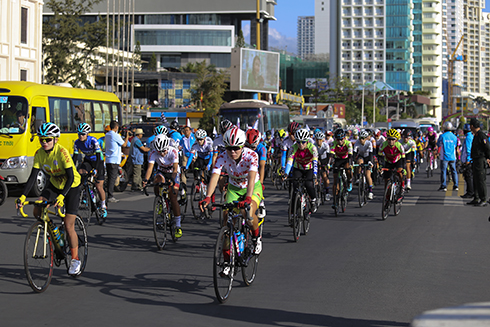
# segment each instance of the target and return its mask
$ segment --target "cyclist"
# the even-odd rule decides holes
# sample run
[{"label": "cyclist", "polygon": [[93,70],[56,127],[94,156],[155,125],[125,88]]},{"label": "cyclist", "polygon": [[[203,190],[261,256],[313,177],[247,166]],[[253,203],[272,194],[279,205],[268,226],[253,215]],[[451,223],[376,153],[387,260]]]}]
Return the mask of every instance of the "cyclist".
[{"label": "cyclist", "polygon": [[391,176],[392,170],[396,170],[402,184],[402,190],[405,186],[403,178],[405,163],[405,154],[404,149],[400,142],[397,141],[400,139],[400,133],[393,128],[388,131],[387,136],[387,140],[383,143],[379,149],[379,154],[385,158],[385,163],[384,168],[389,169],[383,173],[385,184],[385,188],[386,190],[387,181]]},{"label": "cyclist", "polygon": [[330,149],[331,148],[333,144],[334,140],[333,136],[333,132],[331,131],[327,131],[325,134],[325,141],[328,145]]},{"label": "cyclist", "polygon": [[401,143],[404,149],[406,162],[407,172],[407,182],[406,187],[409,191],[411,189],[412,167],[412,163],[413,164],[415,159],[416,145],[415,141],[412,138],[412,133],[409,129],[405,129],[403,132],[403,139]]},{"label": "cyclist", "polygon": [[233,127],[233,125],[230,120],[224,119],[224,120],[220,122],[220,134],[214,139],[213,144],[213,166],[219,154],[225,150],[225,145],[223,141],[223,137],[227,130],[228,130]]},{"label": "cyclist", "polygon": [[[245,147],[246,137],[245,132],[234,126],[224,134],[224,142],[226,146],[226,151],[220,154],[213,169],[211,178],[208,186],[206,198],[200,204],[202,210],[209,205],[211,201],[211,197],[214,193],[221,171],[226,170],[230,178],[226,194],[226,203],[238,201],[238,208],[244,208],[249,205],[252,220],[251,227],[253,234],[254,249],[255,254],[259,254],[262,250],[262,243],[259,233],[258,218],[255,213],[263,196],[262,187],[259,180],[258,170],[259,166],[257,153]],[[227,216],[227,213],[223,211],[223,218]],[[227,222],[223,219],[224,226]]]},{"label": "cyclist", "polygon": [[263,140],[264,145],[266,146],[267,152],[268,154],[271,153],[272,147],[272,133],[269,129],[265,134],[265,138]]},{"label": "cyclist", "polygon": [[415,143],[416,141],[416,149],[417,157],[419,161],[420,164],[423,163],[424,154],[425,138],[423,137],[423,133],[420,131],[419,130],[416,134]]},{"label": "cyclist", "polygon": [[166,181],[170,181],[172,190],[168,193],[174,217],[175,231],[174,236],[178,238],[182,237],[180,208],[177,197],[179,191],[180,181],[180,176],[179,157],[178,150],[170,145],[170,139],[166,136],[162,134],[158,134],[154,140],[153,143],[155,151],[152,151],[148,160],[148,166],[145,177],[143,180],[143,187],[146,187],[156,162],[156,176],[154,182],[154,190],[155,196],[159,196],[159,190],[158,183],[163,183]]},{"label": "cyclist", "polygon": [[179,131],[179,129],[180,127],[178,122],[174,120],[170,124],[170,130],[167,135],[168,137],[174,141],[174,146],[175,148],[175,144],[180,144],[180,140],[181,140],[183,136],[182,135]]},{"label": "cyclist", "polygon": [[95,137],[88,135],[91,131],[90,125],[86,123],[80,123],[77,128],[78,134],[78,140],[75,141],[74,148],[73,161],[76,162],[75,158],[81,153],[84,157],[83,161],[79,166],[77,171],[81,174],[86,174],[94,169],[96,173],[96,177],[97,181],[96,186],[98,192],[100,196],[101,204],[101,214],[105,217],[107,216],[106,197],[104,189],[105,171],[103,155],[99,142]]},{"label": "cyclist", "polygon": [[[245,146],[250,149],[256,152],[259,158],[259,171],[258,169],[260,183],[261,181],[262,188],[264,191],[265,168],[267,157],[267,151],[266,146],[259,140],[261,140],[259,131],[255,129],[248,129],[246,133],[246,139]],[[259,206],[259,211],[258,218],[265,218],[265,204],[262,200]]]},{"label": "cyclist", "polygon": [[325,140],[325,135],[320,129],[314,134],[316,141],[315,146],[317,147],[320,166],[321,177],[323,180],[325,188],[326,199],[324,200],[329,201],[330,199],[329,189],[328,166],[328,156],[330,152],[330,148],[328,144]]},{"label": "cyclist", "polygon": [[282,149],[281,166],[284,171],[286,165],[286,161],[288,156],[290,153],[289,152],[295,142],[295,132],[300,128],[300,124],[296,122],[291,122],[288,127],[288,130],[289,136],[282,142],[281,151]]},{"label": "cyclist", "polygon": [[[22,207],[28,193],[36,181],[37,176],[41,169],[49,176],[49,181],[38,200],[47,201],[55,201],[55,206],[59,208],[65,206],[66,216],[63,218],[68,236],[72,258],[68,272],[71,275],[79,275],[81,266],[78,253],[78,237],[75,231],[75,223],[80,197],[80,182],[81,178],[67,149],[58,143],[60,132],[59,127],[53,123],[44,123],[39,127],[38,134],[41,146],[35,153],[33,167],[27,183],[21,196],[16,202],[16,208]],[[35,205],[33,214],[36,218],[40,217],[42,209]]]},{"label": "cyclist", "polygon": [[359,130],[355,128],[355,129],[352,130],[352,135],[350,139],[350,142],[354,144],[359,138]]},{"label": "cyclist", "polygon": [[[372,188],[373,186],[371,175],[371,168],[373,165],[373,146],[369,139],[369,135],[367,131],[362,131],[359,136],[359,139],[355,143],[353,147],[353,152],[354,152],[357,164],[361,165],[364,164],[369,164],[370,168],[365,169],[366,180],[367,180],[369,190],[368,191],[368,199],[372,200],[373,198]],[[360,177],[359,174],[360,167],[356,167],[355,171],[356,175]],[[356,183],[357,185],[359,181],[357,179]]]},{"label": "cyclist", "polygon": [[[434,163],[428,163],[428,166],[429,164],[433,165],[432,169],[437,169],[437,157],[436,159],[437,153],[437,133],[435,133],[433,127],[428,127],[428,132],[426,135],[426,141],[425,148],[429,150],[428,151],[432,152],[433,162]],[[429,165],[428,167],[427,165],[427,170],[429,169]]]},{"label": "cyclist", "polygon": [[[351,164],[353,152],[353,147],[351,142],[346,138],[346,134],[344,130],[339,128],[334,132],[334,136],[335,140],[331,148],[329,157],[329,161],[335,160],[333,166],[335,171],[341,167],[345,168],[348,180],[348,192],[352,191],[352,175]],[[338,178],[338,174],[334,174],[333,194],[337,193]],[[335,208],[335,203],[331,206]]]}]

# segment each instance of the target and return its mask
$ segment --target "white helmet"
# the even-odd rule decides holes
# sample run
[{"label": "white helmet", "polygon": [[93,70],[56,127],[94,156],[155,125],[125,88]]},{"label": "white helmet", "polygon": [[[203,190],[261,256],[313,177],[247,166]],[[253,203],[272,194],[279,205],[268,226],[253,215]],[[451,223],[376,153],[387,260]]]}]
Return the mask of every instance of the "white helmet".
[{"label": "white helmet", "polygon": [[228,146],[232,147],[239,146],[239,147],[244,146],[244,145],[246,141],[246,137],[245,132],[237,127],[233,127],[226,132],[223,138],[223,141],[227,147]]},{"label": "white helmet", "polygon": [[170,141],[168,137],[167,136],[163,134],[160,134],[156,136],[153,142],[153,147],[154,145],[155,150],[162,152],[168,149],[170,145]]},{"label": "white helmet", "polygon": [[443,126],[443,127],[445,131],[452,130],[454,129],[452,123],[448,121],[446,121]]},{"label": "white helmet", "polygon": [[295,133],[295,139],[300,142],[308,141],[310,134],[308,130],[303,128],[304,129],[298,129]]},{"label": "white helmet", "polygon": [[315,134],[315,138],[318,139],[323,139],[325,138],[325,134],[321,131],[317,131]]},{"label": "white helmet", "polygon": [[359,133],[360,132],[356,129],[353,130],[353,135],[358,135]]},{"label": "white helmet", "polygon": [[369,134],[367,131],[363,130],[363,132],[362,130],[359,136],[361,138],[366,138],[370,135]]},{"label": "white helmet", "polygon": [[207,133],[206,131],[202,129],[199,129],[197,130],[195,135],[196,139],[205,139],[207,137]]}]

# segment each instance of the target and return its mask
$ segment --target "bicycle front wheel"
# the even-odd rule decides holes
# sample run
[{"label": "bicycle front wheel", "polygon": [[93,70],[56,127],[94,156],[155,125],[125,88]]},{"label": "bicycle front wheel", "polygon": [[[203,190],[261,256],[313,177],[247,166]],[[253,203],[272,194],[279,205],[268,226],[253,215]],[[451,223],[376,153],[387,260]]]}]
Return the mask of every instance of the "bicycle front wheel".
[{"label": "bicycle front wheel", "polygon": [[96,216],[98,224],[101,225],[106,221],[106,218],[107,214],[103,215],[101,211],[101,201],[99,192],[98,192],[96,187],[92,187],[94,188],[92,190],[96,198],[95,211]]},{"label": "bicycle front wheel", "polygon": [[361,208],[366,204],[365,198],[366,198],[365,180],[365,176],[361,176],[359,179],[358,190],[358,201]]},{"label": "bicycle front wheel", "polygon": [[198,219],[200,217],[199,200],[199,192],[196,192],[196,186],[194,182],[191,187],[191,194],[190,199],[191,203],[190,204],[192,213],[195,219]]},{"label": "bicycle front wheel", "polygon": [[391,206],[391,192],[392,184],[389,182],[386,187],[383,198],[382,207],[382,216],[381,214],[382,220],[386,220],[389,214],[389,213]]},{"label": "bicycle front wheel", "polygon": [[[85,269],[88,257],[88,239],[86,230],[85,225],[81,217],[77,214],[75,221],[75,232],[77,236],[78,244],[78,253],[79,259],[81,263],[80,272],[76,275],[70,275],[73,277],[77,277],[81,275]],[[67,245],[65,247],[65,265],[68,271],[72,258],[71,253],[71,249],[70,251],[71,246],[69,243],[69,238],[65,229],[65,240],[67,241]]]},{"label": "bicycle front wheel", "polygon": [[394,200],[393,198],[394,204],[393,202],[394,211],[394,215],[396,216],[400,213],[402,204],[402,194],[403,190],[401,188],[401,183],[397,183],[397,187],[395,188],[397,191],[395,195],[394,193]]},{"label": "bicycle front wheel", "polygon": [[[311,208],[308,200],[305,200],[306,204],[307,203],[305,208],[303,208],[302,223],[303,230],[303,234],[306,235],[308,233],[310,226]],[[306,197],[304,194],[303,197]]]},{"label": "bicycle front wheel", "polygon": [[255,279],[258,265],[259,257],[258,255],[254,254],[254,245],[252,239],[252,231],[248,228],[244,228],[245,238],[245,246],[244,250],[241,255],[242,259],[242,275],[244,283],[248,286],[252,284]]},{"label": "bicycle front wheel", "polygon": [[228,298],[232,289],[232,285],[235,273],[235,253],[234,244],[231,239],[230,229],[226,226],[221,228],[215,246],[213,265],[213,280],[215,293],[219,302],[224,303]]},{"label": "bicycle front wheel", "polygon": [[167,224],[166,213],[167,215],[166,207],[163,200],[161,196],[157,196],[154,201],[153,212],[153,227],[154,237],[158,250],[163,250],[166,244],[167,238]]},{"label": "bicycle front wheel", "polygon": [[49,233],[46,233],[46,240],[44,236],[45,234],[44,222],[36,222],[30,227],[26,236],[24,247],[24,266],[27,279],[29,284],[34,291],[40,293],[45,291],[49,285],[52,278],[53,270],[53,263],[54,251],[52,241]]},{"label": "bicycle front wheel", "polygon": [[299,239],[301,231],[302,213],[303,207],[302,209],[301,201],[301,197],[299,193],[295,195],[294,205],[294,209],[292,218],[293,222],[293,238],[296,243]]}]

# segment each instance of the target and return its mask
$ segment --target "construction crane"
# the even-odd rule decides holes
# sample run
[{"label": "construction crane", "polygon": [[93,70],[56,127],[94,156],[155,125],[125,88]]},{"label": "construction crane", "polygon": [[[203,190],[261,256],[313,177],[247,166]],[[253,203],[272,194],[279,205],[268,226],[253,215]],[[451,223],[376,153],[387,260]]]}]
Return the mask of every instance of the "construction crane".
[{"label": "construction crane", "polygon": [[[462,43],[464,39],[464,33],[460,39],[455,49],[449,57],[448,55],[448,100],[447,98],[448,106],[448,114],[452,114],[456,112],[456,107],[453,108],[453,88],[454,66],[455,61],[461,61],[466,62],[466,55],[457,55],[456,53]],[[446,41],[449,46],[449,41],[446,36]]]}]

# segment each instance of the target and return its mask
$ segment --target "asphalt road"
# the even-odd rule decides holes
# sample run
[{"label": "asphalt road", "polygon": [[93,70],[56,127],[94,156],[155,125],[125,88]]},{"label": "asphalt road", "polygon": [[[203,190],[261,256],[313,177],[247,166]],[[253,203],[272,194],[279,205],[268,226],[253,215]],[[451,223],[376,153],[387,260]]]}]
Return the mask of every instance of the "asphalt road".
[{"label": "asphalt road", "polygon": [[[65,268],[55,268],[52,282],[46,292],[36,295],[27,284],[23,263],[23,245],[26,231],[34,219],[16,217],[13,194],[0,209],[0,326],[157,326],[408,326],[414,317],[427,310],[490,300],[487,272],[490,267],[490,250],[485,247],[488,243],[489,208],[467,207],[455,191],[438,192],[439,170],[436,175],[430,179],[421,175],[412,181],[413,189],[407,196],[399,216],[390,215],[386,221],[381,221],[381,186],[375,189],[376,198],[362,209],[358,207],[356,193],[351,196],[346,213],[334,217],[331,206],[322,206],[312,218],[310,232],[295,244],[290,228],[285,225],[287,218],[287,191],[272,190],[270,183],[266,191],[267,216],[264,231],[263,248],[256,280],[252,286],[246,287],[240,280],[236,281],[230,298],[226,304],[218,304],[214,294],[212,276],[212,253],[218,230],[216,219],[201,223],[187,218],[183,225],[184,235],[176,244],[171,243],[162,251],[157,251],[153,239],[151,220],[153,197],[129,192],[118,194],[121,201],[111,205],[107,222],[103,226],[93,225],[89,227],[89,256],[85,273],[76,280],[67,275]],[[461,182],[459,195],[463,193]]]}]

